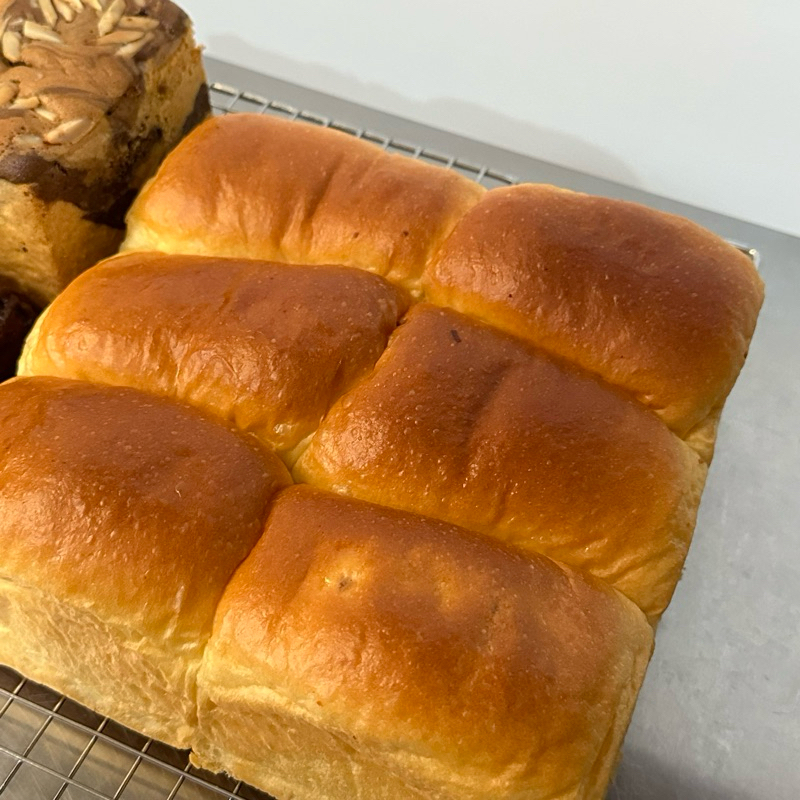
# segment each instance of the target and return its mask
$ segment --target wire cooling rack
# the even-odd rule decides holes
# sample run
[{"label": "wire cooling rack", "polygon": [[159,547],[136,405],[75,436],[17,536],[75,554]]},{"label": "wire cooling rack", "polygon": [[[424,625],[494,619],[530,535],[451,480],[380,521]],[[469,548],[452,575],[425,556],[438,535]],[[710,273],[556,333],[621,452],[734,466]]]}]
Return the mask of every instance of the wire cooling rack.
[{"label": "wire cooling rack", "polygon": [[489,188],[511,185],[520,181],[517,177],[500,172],[484,165],[474,164],[452,155],[443,154],[415,144],[398,140],[366,129],[357,127],[292,106],[279,101],[269,99],[219,83],[210,84],[211,105],[215,114],[250,112],[265,114],[308,123],[341,131],[378,145],[389,152],[399,153],[422,161],[454,170]]},{"label": "wire cooling rack", "polygon": [[[0,796],[5,800],[273,800],[267,794],[222,775],[214,775],[190,766],[187,751],[180,751],[143,736],[5,668],[0,665]],[[373,143],[386,150],[454,170],[489,188],[513,185],[520,179],[494,169],[351,125],[219,83],[210,84],[211,106],[216,115],[241,112],[269,114],[338,130]],[[745,244],[735,244],[758,264],[758,253]]]}]

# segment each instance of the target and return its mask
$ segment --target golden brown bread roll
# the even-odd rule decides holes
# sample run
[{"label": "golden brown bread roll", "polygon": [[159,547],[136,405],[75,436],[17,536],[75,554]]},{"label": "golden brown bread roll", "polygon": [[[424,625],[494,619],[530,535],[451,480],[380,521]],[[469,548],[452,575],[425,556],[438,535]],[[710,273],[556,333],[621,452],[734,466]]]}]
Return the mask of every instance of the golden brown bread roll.
[{"label": "golden brown bread roll", "polygon": [[54,378],[17,378],[0,386],[0,661],[148,735],[184,748],[189,745],[195,720],[195,677],[218,601],[229,578],[260,536],[272,493],[291,482],[282,464],[251,440],[189,408],[130,389],[106,387]]},{"label": "golden brown bread roll", "polygon": [[52,375],[135,387],[196,405],[255,435],[293,462],[291,450],[314,430],[333,401],[374,366],[407,303],[401,293],[376,275],[342,267],[289,267],[266,262],[133,252],[108,260],[79,277],[45,312],[29,339],[19,367],[20,375]]},{"label": "golden brown bread roll", "polygon": [[682,436],[722,405],[743,364],[763,298],[763,283],[748,256],[689,220],[627,202],[577,193],[550,186],[528,184],[490,191],[462,219],[425,274],[424,287],[428,300],[455,308],[529,340],[541,348],[573,362],[632,393]]},{"label": "golden brown bread roll", "polygon": [[608,586],[540,556],[528,556],[444,523],[295,486],[278,495],[263,537],[234,577],[221,600],[199,678],[199,719],[193,759],[204,767],[226,770],[283,798],[402,800],[601,800],[651,652],[652,633],[639,609]]},{"label": "golden brown bread roll", "polygon": [[390,153],[340,132],[259,115],[238,114],[210,120],[194,132],[165,161],[154,180],[144,189],[130,210],[125,248],[242,257],[308,264],[342,264],[366,269],[415,290],[427,259],[486,190],[462,176]]},{"label": "golden brown bread roll", "polygon": [[451,310],[421,304],[414,307],[391,339],[373,374],[344,397],[332,409],[295,467],[295,479],[362,499],[443,519],[547,555],[601,577],[635,601],[653,620],[669,603],[689,545],[706,470],[696,455],[655,416],[626,395],[569,366],[554,361],[524,343]]},{"label": "golden brown bread roll", "polygon": [[167,0],[123,0],[86,2],[41,0],[0,0],[0,152],[0,271],[12,278],[41,305],[50,300],[78,273],[116,250],[123,238],[124,216],[132,199],[169,150],[210,111],[199,47],[194,44],[190,21],[179,8]]}]

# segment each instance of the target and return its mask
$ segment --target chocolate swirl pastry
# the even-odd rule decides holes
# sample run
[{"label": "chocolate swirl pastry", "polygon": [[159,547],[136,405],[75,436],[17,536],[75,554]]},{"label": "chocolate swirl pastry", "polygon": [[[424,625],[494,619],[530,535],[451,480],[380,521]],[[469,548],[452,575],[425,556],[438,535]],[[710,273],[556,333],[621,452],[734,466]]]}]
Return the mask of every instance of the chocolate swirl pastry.
[{"label": "chocolate swirl pastry", "polygon": [[4,381],[11,377],[15,374],[17,362],[25,339],[33,324],[38,314],[39,310],[33,302],[8,282],[0,279],[0,381]]},{"label": "chocolate swirl pastry", "polygon": [[116,250],[122,238],[124,214],[136,193],[174,144],[208,114],[208,96],[200,56],[187,15],[167,0],[15,0],[0,4],[0,202],[0,254],[4,271],[39,303],[48,302],[79,272]]}]

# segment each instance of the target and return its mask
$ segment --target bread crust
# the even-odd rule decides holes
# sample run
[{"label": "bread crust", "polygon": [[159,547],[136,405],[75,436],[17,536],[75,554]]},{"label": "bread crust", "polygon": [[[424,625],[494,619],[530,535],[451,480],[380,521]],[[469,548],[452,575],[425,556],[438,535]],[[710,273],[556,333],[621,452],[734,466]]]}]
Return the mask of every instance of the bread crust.
[{"label": "bread crust", "polygon": [[[185,748],[194,722],[194,678],[218,601],[229,578],[260,536],[272,494],[291,482],[281,462],[247,438],[189,408],[130,389],[41,377],[13,379],[0,386],[0,589],[0,660],[122,721]],[[167,728],[170,710],[174,713],[172,729]]]},{"label": "bread crust", "polygon": [[129,214],[125,249],[233,256],[306,264],[341,264],[371,271],[415,291],[425,264],[467,210],[486,192],[483,188],[456,173],[437,169],[406,157],[388,154],[368,143],[337,131],[283,121],[262,115],[238,114],[209,120],[167,158],[158,173],[138,197]]},{"label": "bread crust", "polygon": [[407,305],[404,293],[373,274],[336,266],[289,266],[267,262],[151,253],[128,253],[101,263],[75,281],[46,311],[28,340],[19,368],[20,375],[49,375],[134,387],[195,405],[252,434],[292,463],[294,449],[312,433],[335,400],[371,370]]},{"label": "bread crust", "polygon": [[200,677],[200,722],[195,757],[203,765],[208,749],[214,763],[246,765],[245,775],[278,796],[408,798],[488,800],[492,798],[597,798],[605,775],[601,763],[617,750],[651,651],[652,632],[638,609],[607,586],[542,557],[524,555],[451,525],[302,487],[292,487],[277,498],[262,539],[234,577],[221,601]]},{"label": "bread crust", "polygon": [[688,550],[706,470],[697,455],[651,413],[632,398],[574,367],[555,360],[517,339],[450,310],[419,303],[392,337],[373,374],[335,405],[294,468],[295,479],[354,497],[443,519],[551,557],[601,577],[636,602],[654,620],[669,602]]},{"label": "bread crust", "polygon": [[611,384],[626,389],[682,436],[724,402],[744,362],[763,298],[763,283],[748,256],[691,221],[633,203],[583,194],[547,185],[524,184],[490,191],[465,215],[426,272],[423,283],[428,300],[449,306],[524,338],[547,351],[577,364]]}]

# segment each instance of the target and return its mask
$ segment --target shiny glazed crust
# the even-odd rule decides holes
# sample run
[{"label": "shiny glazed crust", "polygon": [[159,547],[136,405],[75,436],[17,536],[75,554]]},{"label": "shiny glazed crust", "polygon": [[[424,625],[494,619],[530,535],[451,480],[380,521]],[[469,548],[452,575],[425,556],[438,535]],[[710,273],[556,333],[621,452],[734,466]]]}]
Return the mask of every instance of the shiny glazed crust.
[{"label": "shiny glazed crust", "polygon": [[234,772],[283,797],[480,799],[499,798],[600,798],[652,648],[652,632],[639,610],[607,586],[540,556],[526,556],[447,524],[297,486],[278,496],[262,539],[231,581],[221,602],[199,679],[199,724],[194,759],[210,768],[235,765]]},{"label": "shiny glazed crust", "polygon": [[0,388],[0,660],[127,724],[178,746],[187,747],[194,721],[194,678],[218,601],[229,578],[261,534],[272,493],[291,482],[281,462],[248,439],[188,408],[129,389],[40,377],[12,379]]},{"label": "shiny glazed crust", "polygon": [[142,192],[129,213],[125,249],[235,256],[305,264],[341,264],[373,271],[412,290],[416,288],[424,266],[461,217],[486,192],[483,188],[454,172],[437,169],[399,155],[392,155],[346,134],[258,115],[239,114],[207,121],[168,157],[154,180]]},{"label": "shiny glazed crust", "polygon": [[511,337],[450,310],[423,304],[415,306],[395,334],[372,375],[335,405],[295,467],[295,479],[362,499],[443,519],[549,556],[600,577],[627,595],[655,620],[668,604],[688,550],[706,470],[697,455],[655,416],[631,398]]},{"label": "shiny glazed crust", "polygon": [[292,461],[291,450],[314,431],[333,402],[374,367],[407,304],[402,293],[377,276],[342,267],[290,267],[264,262],[135,252],[110,259],[81,276],[47,309],[29,338],[19,366],[19,375],[51,375],[134,387],[196,405],[251,433]]},{"label": "shiny glazed crust", "polygon": [[690,221],[632,203],[531,184],[485,191],[450,171],[399,156],[389,156],[373,145],[334,131],[259,115],[235,115],[208,121],[173,152],[130,210],[125,248],[265,258],[296,263],[340,263],[375,271],[437,304],[448,305],[522,337],[630,392],[682,436],[722,405],[741,368],[763,298],[763,283],[748,258],[718,237]]},{"label": "shiny glazed crust", "polygon": [[622,387],[655,412],[681,436],[706,418],[727,396],[744,362],[763,297],[763,283],[747,256],[692,221],[632,203],[587,195],[545,185],[522,185],[491,191],[461,221],[425,275],[425,290],[430,301],[450,306],[527,339],[543,349],[578,364],[613,385]]}]

